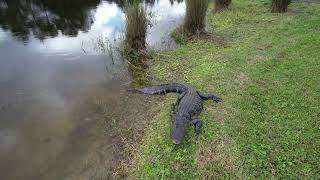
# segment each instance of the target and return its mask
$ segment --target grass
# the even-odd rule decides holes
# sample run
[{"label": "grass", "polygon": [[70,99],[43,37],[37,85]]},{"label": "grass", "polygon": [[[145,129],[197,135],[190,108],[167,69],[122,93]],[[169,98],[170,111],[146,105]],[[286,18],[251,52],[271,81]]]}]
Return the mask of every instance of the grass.
[{"label": "grass", "polygon": [[[204,92],[216,93],[224,99],[224,103],[217,105],[211,102],[205,102],[205,108],[200,117],[204,123],[202,134],[196,138],[191,127],[183,144],[178,146],[172,144],[170,137],[170,104],[175,102],[177,95],[168,95],[165,101],[159,105],[162,109],[151,121],[146,131],[141,145],[135,155],[130,172],[134,178],[141,179],[280,179],[316,179],[320,170],[320,125],[319,121],[320,113],[320,62],[319,58],[320,40],[320,4],[292,3],[289,7],[289,12],[284,14],[270,13],[270,4],[263,1],[235,0],[230,10],[216,14],[208,13],[208,31],[213,35],[204,40],[196,40],[187,43],[175,50],[159,54],[155,58],[152,67],[158,80],[162,82],[169,82],[176,81],[189,83]],[[223,45],[216,41],[220,39],[228,39]]]}]

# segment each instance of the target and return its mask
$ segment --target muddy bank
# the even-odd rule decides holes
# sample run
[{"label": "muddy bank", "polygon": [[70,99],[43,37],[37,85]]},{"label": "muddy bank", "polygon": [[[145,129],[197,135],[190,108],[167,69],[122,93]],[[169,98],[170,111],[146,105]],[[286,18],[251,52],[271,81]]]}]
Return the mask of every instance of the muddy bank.
[{"label": "muddy bank", "polygon": [[[87,110],[89,109],[91,113],[85,113],[87,117],[85,122],[74,132],[75,138],[71,138],[70,146],[71,150],[66,154],[62,154],[61,158],[68,157],[69,153],[76,152],[71,149],[83,146],[90,146],[85,148],[86,150],[77,160],[73,159],[71,164],[64,173],[63,178],[70,179],[99,179],[124,178],[128,176],[128,173],[126,168],[130,163],[132,157],[132,153],[136,150],[144,134],[144,130],[148,125],[151,118],[156,114],[157,110],[156,108],[150,108],[150,106],[156,106],[163,98],[159,96],[148,96],[144,97],[135,95],[129,95],[124,89],[122,92],[113,96],[96,93],[96,96],[88,98],[85,105]],[[78,140],[78,138],[86,138],[89,140]],[[82,144],[82,142],[89,142],[86,144]],[[78,135],[84,132],[86,134]],[[48,174],[43,177],[49,177]],[[60,159],[58,162],[62,162]]]}]

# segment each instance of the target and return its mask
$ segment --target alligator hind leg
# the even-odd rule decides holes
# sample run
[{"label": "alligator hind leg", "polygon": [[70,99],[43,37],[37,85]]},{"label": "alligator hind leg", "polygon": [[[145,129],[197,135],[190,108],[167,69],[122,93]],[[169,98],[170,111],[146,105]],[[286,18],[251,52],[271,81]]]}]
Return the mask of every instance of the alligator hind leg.
[{"label": "alligator hind leg", "polygon": [[202,98],[200,99],[207,100],[211,99],[217,103],[220,102],[222,102],[222,99],[220,97],[213,95],[205,95],[202,93],[198,91],[197,90],[198,95]]},{"label": "alligator hind leg", "polygon": [[193,125],[194,125],[195,130],[195,134],[198,135],[200,134],[202,125],[202,121],[201,120],[197,118],[197,119],[192,120],[190,124]]}]

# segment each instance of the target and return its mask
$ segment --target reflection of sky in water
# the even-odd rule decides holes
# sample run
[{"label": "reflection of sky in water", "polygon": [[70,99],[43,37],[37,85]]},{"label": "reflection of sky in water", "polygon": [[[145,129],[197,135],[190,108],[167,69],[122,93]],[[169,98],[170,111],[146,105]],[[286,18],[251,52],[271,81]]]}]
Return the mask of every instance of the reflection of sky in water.
[{"label": "reflection of sky in water", "polygon": [[6,33],[1,30],[3,29],[0,29],[0,41],[3,41],[4,40],[6,35],[4,34]]},{"label": "reflection of sky in water", "polygon": [[154,15],[154,17],[152,17],[152,21],[153,25],[151,29],[149,29],[147,38],[147,42],[151,47],[160,48],[158,49],[166,48],[167,42],[170,48],[170,46],[172,39],[170,38],[170,34],[175,28],[181,24],[183,20],[183,16],[185,12],[185,8],[186,8],[184,3],[174,3],[172,6],[169,1],[159,1],[158,4],[151,9]]},{"label": "reflection of sky in water", "polygon": [[0,130],[0,145],[2,145],[0,150],[2,154],[3,153],[6,153],[10,151],[17,142],[16,135],[14,131],[4,130]]},{"label": "reflection of sky in water", "polygon": [[33,49],[43,51],[44,49],[52,53],[67,52],[73,51],[71,52],[77,53],[82,52],[82,43],[85,43],[91,40],[95,40],[100,37],[111,38],[114,36],[117,36],[117,32],[119,32],[119,29],[122,29],[124,16],[121,10],[117,6],[116,4],[111,4],[102,2],[96,10],[94,17],[94,22],[90,29],[87,33],[80,32],[77,37],[69,37],[61,35],[61,34],[57,37],[45,40],[45,43],[43,44],[37,41],[32,43]]},{"label": "reflection of sky in water", "polygon": [[159,15],[154,18],[158,21],[159,21],[164,19],[168,17],[174,18],[175,17],[181,17],[185,12],[185,5],[184,3],[178,4],[179,3],[175,3],[172,5],[168,2],[170,1],[159,1],[156,7],[155,5],[153,9],[152,10]]},{"label": "reflection of sky in water", "polygon": [[90,33],[94,32],[95,33],[101,33],[102,31],[102,35],[109,38],[116,37],[117,33],[121,31],[123,27],[124,19],[124,15],[121,9],[118,8],[116,4],[111,4],[103,2],[97,9],[95,16],[95,21],[91,28]]},{"label": "reflection of sky in water", "polygon": [[[122,10],[114,3],[102,2],[98,6],[96,10],[91,10],[94,15],[94,22],[88,32],[79,32],[78,37],[70,37],[60,34],[56,37],[46,39],[42,42],[35,38],[31,38],[29,42],[24,49],[29,51],[48,55],[51,54],[59,55],[67,53],[71,53],[75,56],[83,53],[83,47],[87,53],[94,54],[98,53],[92,50],[92,43],[99,38],[106,38],[112,40],[119,37],[119,35],[123,32],[124,26],[125,16]],[[172,31],[177,25],[177,19],[179,24],[185,11],[185,6],[183,3],[179,4],[176,3],[171,5],[169,1],[159,1],[155,6],[150,9],[153,13],[152,21],[153,25],[148,32],[147,42],[152,47],[159,45],[164,37],[168,36],[170,31]],[[9,40],[5,35],[10,33],[5,33],[0,29],[0,41]],[[10,40],[14,40],[11,36]],[[21,42],[15,42],[16,44]],[[67,55],[71,57],[71,54]]]}]

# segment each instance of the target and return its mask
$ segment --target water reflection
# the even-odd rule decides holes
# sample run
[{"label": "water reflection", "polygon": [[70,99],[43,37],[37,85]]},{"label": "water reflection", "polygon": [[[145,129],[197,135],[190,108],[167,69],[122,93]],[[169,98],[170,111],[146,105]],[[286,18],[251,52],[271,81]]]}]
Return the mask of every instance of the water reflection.
[{"label": "water reflection", "polygon": [[185,0],[169,0],[172,6],[175,2],[180,3],[181,3]]},{"label": "water reflection", "polygon": [[[94,11],[102,0],[0,0],[0,27],[6,31],[10,31],[14,37],[21,41],[26,42],[30,41],[30,35],[40,40],[44,40],[47,37],[56,37],[60,34],[68,36],[77,36],[81,32],[87,32],[91,27],[95,20]],[[127,0],[108,0],[106,1],[112,4],[116,4],[120,9],[126,7]],[[145,0],[144,2],[151,7],[158,1],[154,0]],[[176,2],[182,2],[182,0],[169,0],[172,5]]]},{"label": "water reflection", "polygon": [[[54,179],[58,179],[72,160],[79,162],[81,152],[87,152],[90,142],[97,138],[86,139],[87,129],[77,129],[84,123],[90,122],[94,128],[97,120],[92,120],[96,113],[87,108],[79,110],[74,109],[79,103],[84,104],[86,98],[94,96],[101,100],[101,94],[111,106],[120,102],[124,85],[130,84],[131,79],[143,79],[144,75],[128,70],[126,64],[121,62],[115,62],[103,53],[97,52],[94,43],[99,37],[111,39],[120,35],[123,31],[125,18],[121,3],[93,0],[0,0],[0,138],[0,179],[47,179],[41,178],[44,173]],[[155,14],[152,20],[153,25],[148,31],[146,39],[149,46],[158,48],[169,39],[169,33],[182,22],[185,9],[185,4],[172,3],[168,0],[160,0],[158,1],[151,1],[149,10]],[[129,77],[120,82],[119,77],[123,75]],[[73,134],[71,140],[69,134]]]},{"label": "water reflection", "polygon": [[98,0],[69,0],[67,1],[61,0],[0,0],[1,5],[0,8],[0,25],[4,30],[8,30],[12,32],[14,36],[23,41],[28,41],[31,34],[35,37],[41,40],[48,36],[57,36],[59,30],[63,35],[76,36],[80,30],[84,32],[88,31],[93,21],[91,9],[97,6],[100,1]]}]

